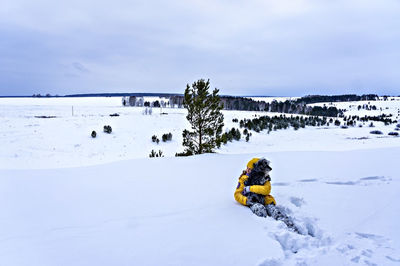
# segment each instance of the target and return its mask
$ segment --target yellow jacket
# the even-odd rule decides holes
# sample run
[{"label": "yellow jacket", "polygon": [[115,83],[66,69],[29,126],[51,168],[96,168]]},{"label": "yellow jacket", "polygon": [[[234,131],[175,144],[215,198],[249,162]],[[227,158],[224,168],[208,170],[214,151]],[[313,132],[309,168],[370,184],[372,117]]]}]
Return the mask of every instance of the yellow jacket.
[{"label": "yellow jacket", "polygon": [[[254,193],[264,195],[265,197],[265,205],[272,204],[276,205],[276,201],[272,195],[270,195],[271,190],[271,186],[270,181],[266,181],[263,185],[256,185],[250,186],[250,191]],[[239,181],[236,189],[234,193],[234,197],[236,201],[237,201],[243,205],[247,206],[247,197],[242,194],[243,191],[245,186],[244,183],[248,178],[248,177],[244,171],[243,174],[239,177]]]}]

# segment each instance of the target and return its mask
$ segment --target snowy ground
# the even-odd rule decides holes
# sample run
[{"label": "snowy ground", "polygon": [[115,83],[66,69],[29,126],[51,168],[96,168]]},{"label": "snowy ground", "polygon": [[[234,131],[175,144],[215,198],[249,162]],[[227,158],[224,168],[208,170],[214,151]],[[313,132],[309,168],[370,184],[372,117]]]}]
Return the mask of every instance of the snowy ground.
[{"label": "snowy ground", "polygon": [[[175,153],[183,151],[182,142],[182,130],[189,127],[185,117],[186,113],[185,109],[159,108],[153,108],[153,115],[143,115],[145,108],[137,107],[122,107],[120,96],[100,98],[6,98],[0,99],[0,131],[3,147],[0,151],[0,168],[13,168],[20,169],[73,167],[99,164],[116,161],[148,157],[152,149],[156,151],[161,150],[166,157],[173,157]],[[395,125],[385,126],[381,123],[374,123],[376,128],[370,129],[367,122],[361,129],[357,126],[344,129],[335,126],[300,129],[296,132],[292,129],[273,132],[269,134],[265,131],[258,133],[254,132],[248,144],[244,141],[233,142],[223,147],[217,152],[227,154],[273,151],[335,151],[400,146],[400,138],[388,136],[388,133],[394,131]],[[254,118],[254,115],[280,115],[276,113],[236,111],[224,111],[225,121],[225,128],[239,127],[238,123],[233,123],[232,119]],[[156,134],[161,141],[162,134],[171,132],[173,136],[172,141],[158,144],[152,142],[151,137]],[[390,104],[391,112],[398,112],[400,105],[400,101],[386,102],[381,101],[374,104]],[[110,125],[114,131],[110,135],[103,133],[103,125]],[[372,130],[381,130],[385,135],[373,135],[368,132]],[[93,140],[90,135],[93,129],[97,132],[97,137]],[[55,116],[55,118],[36,118],[36,116]],[[118,112],[119,117],[110,117],[110,115]],[[371,115],[369,110],[363,112]],[[160,115],[161,112],[169,114]]]},{"label": "snowy ground", "polygon": [[[169,115],[160,115],[158,109],[153,109],[153,115],[142,115],[143,109],[122,107],[120,98],[72,99],[0,99],[0,112],[2,147],[0,156],[0,265],[268,265],[400,265],[399,184],[398,157],[400,150],[400,138],[386,136],[395,127],[376,124],[376,128],[385,132],[383,136],[370,135],[368,127],[341,129],[334,126],[254,134],[249,143],[242,141],[229,143],[216,154],[179,158],[171,156],[181,149],[181,131],[186,125],[184,109],[164,109]],[[314,237],[301,235],[288,231],[282,223],[252,215],[249,209],[236,203],[233,198],[238,176],[248,160],[255,156],[263,156],[272,161],[272,192],[279,204],[286,207],[302,228],[313,233]],[[224,112],[227,128],[238,126],[231,118],[251,118],[255,112]],[[151,136],[169,132],[173,134],[172,143],[151,143]],[[147,158],[151,149],[161,149],[168,156],[164,158]],[[113,132],[110,136],[101,131],[104,124],[112,125]],[[92,130],[99,132],[96,140],[89,137]],[[57,118],[34,118],[41,115],[53,115]],[[120,117],[108,117],[113,113],[119,113]]]}]

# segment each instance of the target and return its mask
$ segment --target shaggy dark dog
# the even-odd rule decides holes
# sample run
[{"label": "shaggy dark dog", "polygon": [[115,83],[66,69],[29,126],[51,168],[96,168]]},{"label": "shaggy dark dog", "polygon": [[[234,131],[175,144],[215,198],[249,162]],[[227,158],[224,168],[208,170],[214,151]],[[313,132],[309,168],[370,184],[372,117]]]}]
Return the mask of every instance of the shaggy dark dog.
[{"label": "shaggy dark dog", "polygon": [[[260,159],[257,163],[254,164],[254,168],[252,170],[249,175],[249,177],[244,183],[245,186],[260,185],[264,185],[265,183],[266,182],[271,180],[269,176],[269,173],[272,169],[269,164],[270,163],[268,160],[264,159]],[[263,205],[265,204],[265,196],[258,194],[250,192],[245,195],[246,196],[250,205],[255,203],[259,203]]]},{"label": "shaggy dark dog", "polygon": [[[276,206],[272,204],[265,206],[265,196],[250,192],[245,195],[247,198],[247,203],[254,214],[261,217],[265,217],[269,216],[276,220],[279,220],[283,222],[290,228],[295,232],[301,234],[299,229],[294,222],[293,218],[289,217],[286,210],[280,207]],[[253,170],[250,172],[249,177],[244,183],[245,186],[260,185],[264,185],[266,181],[270,181],[269,173],[272,169],[269,164],[270,162],[265,159],[260,159],[254,166]],[[313,234],[309,233],[307,234],[314,236]]]}]

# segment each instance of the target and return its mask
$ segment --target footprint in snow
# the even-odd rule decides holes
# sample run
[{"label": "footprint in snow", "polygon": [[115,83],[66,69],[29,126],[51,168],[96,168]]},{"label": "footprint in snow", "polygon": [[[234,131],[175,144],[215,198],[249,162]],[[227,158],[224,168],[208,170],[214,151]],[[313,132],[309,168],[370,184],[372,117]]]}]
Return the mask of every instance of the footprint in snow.
[{"label": "footprint in snow", "polygon": [[306,183],[311,182],[316,182],[319,180],[317,179],[313,178],[315,179],[303,179],[298,181],[298,182],[302,182]]},{"label": "footprint in snow", "polygon": [[312,227],[315,235],[313,237],[309,234],[299,234],[283,229],[271,234],[272,236],[280,245],[284,254],[284,258],[278,259],[267,259],[260,264],[261,265],[269,266],[282,265],[314,265],[312,262],[314,257],[316,253],[325,254],[328,249],[332,246],[332,239],[324,235],[321,230],[318,229],[314,222],[310,220],[308,223],[306,222],[310,228]]},{"label": "footprint in snow", "polygon": [[341,185],[354,185],[358,184],[358,182],[350,181],[344,181],[346,182],[339,181],[335,181],[333,182],[326,182],[326,184]]},{"label": "footprint in snow", "polygon": [[367,185],[383,184],[381,183],[389,184],[391,180],[391,178],[389,178],[382,176],[370,176],[372,177],[367,177],[359,178],[358,180],[354,181],[331,181],[325,182],[326,184],[333,185],[364,185],[369,186]]},{"label": "footprint in snow", "polygon": [[371,176],[369,177],[364,177],[359,179],[360,184],[365,185],[382,184],[382,183],[389,184],[392,179],[388,177],[382,176]]},{"label": "footprint in snow", "polygon": [[291,183],[279,182],[275,182],[277,183],[273,183],[272,186],[289,186],[290,184]]},{"label": "footprint in snow", "polygon": [[304,203],[305,205],[305,202],[303,198],[294,197],[290,197],[290,199],[289,199],[291,203],[297,207],[301,207]]},{"label": "footprint in snow", "polygon": [[351,263],[362,263],[365,265],[384,265],[389,264],[394,262],[398,263],[400,260],[395,250],[389,246],[390,240],[382,236],[366,233],[357,232],[349,234],[345,241],[347,243],[339,245],[336,249],[339,253],[347,257]]},{"label": "footprint in snow", "polygon": [[385,178],[382,176],[370,176],[372,177],[368,177],[360,178],[360,180],[382,180]]}]

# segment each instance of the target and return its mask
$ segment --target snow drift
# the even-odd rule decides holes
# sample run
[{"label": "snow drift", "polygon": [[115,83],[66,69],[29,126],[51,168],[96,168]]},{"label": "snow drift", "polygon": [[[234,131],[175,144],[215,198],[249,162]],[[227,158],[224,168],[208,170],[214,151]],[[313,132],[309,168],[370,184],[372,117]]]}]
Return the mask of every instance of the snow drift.
[{"label": "snow drift", "polygon": [[[400,231],[398,223],[400,185],[398,173],[395,167],[400,148],[380,149],[336,152],[280,152],[256,154],[224,155],[212,154],[182,158],[137,159],[87,167],[54,169],[18,170],[0,170],[0,265],[225,265],[350,265],[362,262],[371,265],[399,265]],[[233,194],[240,173],[247,161],[254,156],[263,156],[272,161],[272,193],[279,204],[285,206],[301,225],[315,231],[315,237],[304,236],[288,231],[284,224],[271,219],[254,216],[247,207],[242,206],[234,201]]]}]

